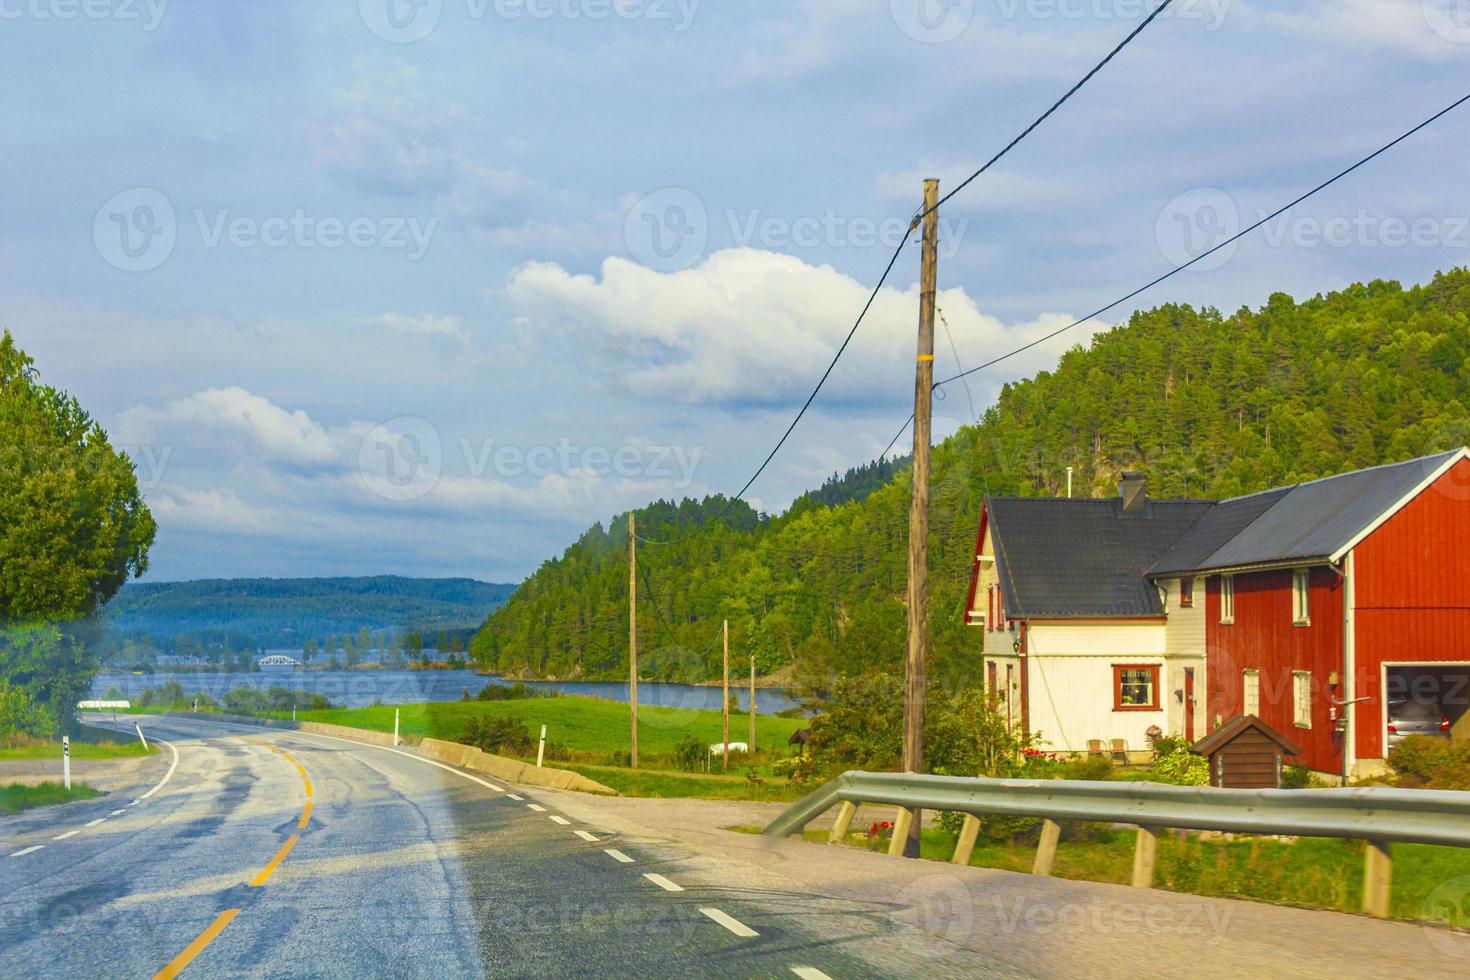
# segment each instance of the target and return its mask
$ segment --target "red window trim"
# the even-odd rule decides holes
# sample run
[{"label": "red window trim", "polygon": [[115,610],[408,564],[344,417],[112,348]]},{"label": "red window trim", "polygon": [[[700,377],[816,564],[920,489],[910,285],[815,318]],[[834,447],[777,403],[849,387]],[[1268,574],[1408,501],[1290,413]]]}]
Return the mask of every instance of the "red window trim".
[{"label": "red window trim", "polygon": [[1194,577],[1190,576],[1181,578],[1180,583],[1180,599],[1179,604],[1181,608],[1189,608],[1193,607],[1194,589]]},{"label": "red window trim", "polygon": [[[1161,673],[1161,666],[1156,664],[1113,664],[1113,676],[1114,711],[1160,711],[1161,697],[1160,687]],[[1121,697],[1121,675],[1123,670],[1147,670],[1151,672],[1153,701],[1148,705],[1123,705]]]}]

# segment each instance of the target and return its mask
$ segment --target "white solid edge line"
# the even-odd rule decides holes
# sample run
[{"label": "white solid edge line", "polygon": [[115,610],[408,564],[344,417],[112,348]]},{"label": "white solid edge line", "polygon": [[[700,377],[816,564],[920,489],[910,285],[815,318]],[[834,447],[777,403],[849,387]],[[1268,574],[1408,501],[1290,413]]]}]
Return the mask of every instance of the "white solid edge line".
[{"label": "white solid edge line", "polygon": [[726,913],[716,908],[701,908],[700,912],[732,933],[743,938],[753,938],[758,937],[759,933],[735,919]]},{"label": "white solid edge line", "polygon": [[64,840],[79,834],[80,830],[72,830],[56,836],[51,839],[54,841]]},{"label": "white solid edge line", "polygon": [[12,853],[10,857],[14,858],[19,857],[38,851],[46,845],[34,845]]},{"label": "white solid edge line", "polygon": [[578,836],[584,840],[590,842],[597,842],[598,838],[594,835],[586,831],[580,829],[573,832]]},{"label": "white solid edge line", "polygon": [[108,816],[116,816],[126,813],[126,808],[121,808],[113,811]]},{"label": "white solid edge line", "polygon": [[619,850],[610,848],[605,850],[605,853],[622,863],[633,863],[633,859]]},{"label": "white solid edge line", "polygon": [[655,873],[645,873],[643,877],[666,891],[673,892],[680,892],[684,890],[682,887],[663,876]]},{"label": "white solid edge line", "polygon": [[151,797],[166,785],[174,773],[179,762],[179,754],[175,746],[169,741],[155,737],[155,741],[167,745],[172,754],[172,761],[165,775],[157,784],[142,795],[130,805],[136,805]]},{"label": "white solid edge line", "polygon": [[818,969],[812,967],[800,966],[796,966],[791,968],[793,974],[805,980],[831,980],[830,976]]},{"label": "white solid edge line", "polygon": [[557,815],[550,815],[548,819],[560,825],[565,826],[570,825],[570,821]]},{"label": "white solid edge line", "polygon": [[536,812],[545,812],[545,808],[535,803],[527,804],[528,808]]},{"label": "white solid edge line", "polygon": [[371,748],[396,754],[408,759],[453,773],[498,793],[506,792],[502,787],[479,778],[452,766],[408,752],[398,749],[350,739],[310,732],[285,729],[281,730],[289,734],[310,739],[325,739],[344,743],[361,748]]}]

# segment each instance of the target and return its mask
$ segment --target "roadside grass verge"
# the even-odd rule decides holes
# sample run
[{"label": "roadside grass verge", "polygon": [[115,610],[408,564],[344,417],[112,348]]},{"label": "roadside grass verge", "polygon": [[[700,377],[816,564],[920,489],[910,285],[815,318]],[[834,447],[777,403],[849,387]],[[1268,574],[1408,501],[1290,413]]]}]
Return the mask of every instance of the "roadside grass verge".
[{"label": "roadside grass verge", "polygon": [[[481,717],[509,717],[521,720],[535,737],[543,723],[548,726],[548,743],[560,748],[610,757],[626,754],[630,748],[628,704],[576,696],[488,702],[467,701],[400,704],[400,734],[458,742],[469,719]],[[684,709],[649,705],[639,707],[639,755],[672,754],[681,740],[691,735],[710,745],[722,738],[722,715],[718,710]],[[395,706],[378,706],[298,712],[297,719],[388,732],[392,732]],[[757,716],[757,745],[785,752],[790,734],[809,723],[803,719]],[[746,740],[747,720],[732,717],[731,740]],[[271,716],[290,719],[289,711]]]},{"label": "roadside grass verge", "polygon": [[74,783],[69,791],[61,783],[45,782],[34,786],[12,784],[0,786],[0,813],[11,814],[36,807],[52,805],[76,800],[93,798],[101,794],[86,784]]},{"label": "roadside grass verge", "polygon": [[786,802],[797,800],[810,791],[810,787],[789,785],[784,778],[764,778],[755,784],[743,775],[723,775],[640,768],[636,771],[625,767],[609,767],[561,762],[556,762],[557,767],[577,772],[609,787],[624,796],[648,798],[694,798],[699,799]]},{"label": "roadside grass verge", "polygon": [[[1214,897],[1255,900],[1274,904],[1355,913],[1361,909],[1364,845],[1361,841],[1316,838],[1282,839],[1259,837],[1203,840],[1198,834],[1178,835],[1165,832],[1159,837],[1155,887],[1171,891]],[[1393,849],[1392,918],[1439,922],[1470,930],[1470,849],[1397,843]],[[1127,885],[1131,877],[1135,831],[1124,829],[1099,829],[1092,840],[1063,841],[1057,848],[1053,877]],[[1030,874],[1035,854],[1035,843],[980,840],[977,844],[970,865]],[[946,863],[953,854],[955,838],[938,827],[926,827],[922,834],[921,857]],[[865,830],[857,830],[845,842],[848,846],[885,851],[888,843],[869,841]],[[826,843],[827,830],[807,830],[805,840]],[[761,827],[741,826],[727,828],[740,833],[761,833]]]},{"label": "roadside grass verge", "polygon": [[[145,756],[158,751],[152,746],[145,750],[140,742],[135,739],[116,742],[116,733],[84,726],[78,736],[71,741],[71,758],[86,760],[102,760]],[[62,747],[59,740],[38,739],[20,735],[13,735],[0,739],[0,761],[50,759],[61,759]]]}]

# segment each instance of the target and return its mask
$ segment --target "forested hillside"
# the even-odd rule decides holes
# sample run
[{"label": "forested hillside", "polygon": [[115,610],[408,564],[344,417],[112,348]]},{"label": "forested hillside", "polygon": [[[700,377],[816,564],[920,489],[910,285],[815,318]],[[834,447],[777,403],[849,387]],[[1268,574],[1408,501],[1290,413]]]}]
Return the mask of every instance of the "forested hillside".
[{"label": "forested hillside", "polygon": [[[1064,355],[1056,369],[1007,387],[981,420],[935,447],[931,552],[931,632],[934,670],[952,682],[974,680],[976,636],[962,625],[962,609],[983,494],[1041,495],[1064,492],[1066,466],[1075,467],[1077,494],[1112,495],[1121,469],[1147,470],[1154,495],[1230,496],[1470,443],[1470,271],[1456,270],[1414,289],[1379,281],[1298,303],[1278,293],[1262,308],[1229,314],[1172,305],[1137,314],[1127,323]],[[640,546],[640,674],[694,680],[719,676],[719,620],[729,616],[737,664],[753,653],[760,670],[811,687],[866,668],[897,669],[903,656],[907,469],[870,493],[831,507],[808,495],[783,516],[769,520],[737,506],[727,524],[689,535],[704,513],[718,513],[724,502],[662,504],[638,513],[641,538],[686,538],[668,546]],[[618,517],[607,531],[598,526],[525,582],[507,605],[488,617],[471,650],[490,669],[554,676],[627,676],[627,522]]]},{"label": "forested hillside", "polygon": [[355,578],[229,579],[127,585],[105,610],[107,626],[118,636],[133,638],[145,636],[166,647],[180,634],[196,638],[233,633],[250,638],[255,646],[299,648],[306,639],[352,633],[364,628],[371,630],[415,630],[426,634],[471,626],[506,600],[514,586],[464,579],[422,579],[391,576]]}]

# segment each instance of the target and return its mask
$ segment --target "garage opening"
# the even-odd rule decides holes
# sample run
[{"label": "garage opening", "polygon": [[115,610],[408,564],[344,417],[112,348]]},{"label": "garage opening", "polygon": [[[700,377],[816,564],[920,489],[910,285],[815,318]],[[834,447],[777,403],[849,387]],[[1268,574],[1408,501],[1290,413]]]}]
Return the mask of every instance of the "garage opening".
[{"label": "garage opening", "polygon": [[1411,734],[1424,734],[1460,740],[1470,739],[1470,663],[1391,666],[1386,668],[1387,736],[1389,749]]}]

